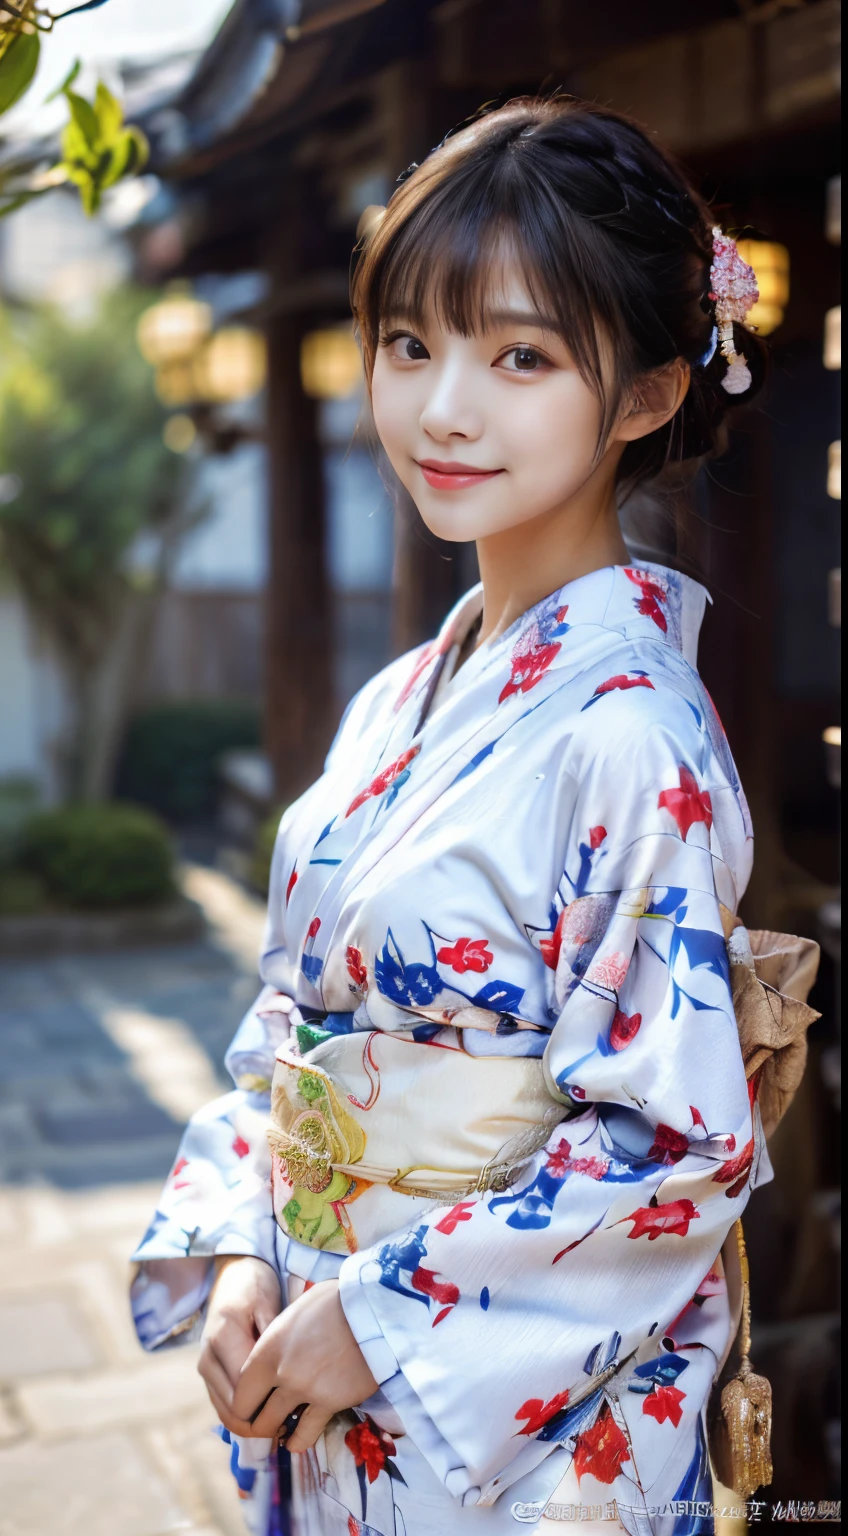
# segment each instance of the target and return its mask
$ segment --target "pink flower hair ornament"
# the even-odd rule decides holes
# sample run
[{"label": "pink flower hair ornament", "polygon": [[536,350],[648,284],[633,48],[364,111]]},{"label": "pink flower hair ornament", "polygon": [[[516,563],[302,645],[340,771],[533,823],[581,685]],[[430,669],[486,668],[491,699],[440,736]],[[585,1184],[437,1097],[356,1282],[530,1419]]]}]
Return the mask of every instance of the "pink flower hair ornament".
[{"label": "pink flower hair ornament", "polygon": [[706,365],[719,345],[728,366],[721,385],[728,394],[737,395],[746,392],[752,383],[752,376],[746,361],[735,352],[733,330],[734,322],[744,324],[751,309],[760,297],[754,269],[741,258],[735,241],[717,226],[712,229],[713,257],[710,272],[711,287],[709,297],[715,304],[715,325],[709,349],[702,362]]}]

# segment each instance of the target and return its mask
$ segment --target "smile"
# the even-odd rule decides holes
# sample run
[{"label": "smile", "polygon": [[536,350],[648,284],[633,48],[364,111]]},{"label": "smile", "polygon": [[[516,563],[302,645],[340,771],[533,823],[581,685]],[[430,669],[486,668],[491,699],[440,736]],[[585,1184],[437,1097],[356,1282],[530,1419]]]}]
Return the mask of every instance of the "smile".
[{"label": "smile", "polygon": [[428,484],[434,488],[444,490],[458,490],[475,486],[487,481],[504,472],[502,469],[490,470],[482,470],[475,467],[452,461],[444,462],[428,460],[416,462]]}]

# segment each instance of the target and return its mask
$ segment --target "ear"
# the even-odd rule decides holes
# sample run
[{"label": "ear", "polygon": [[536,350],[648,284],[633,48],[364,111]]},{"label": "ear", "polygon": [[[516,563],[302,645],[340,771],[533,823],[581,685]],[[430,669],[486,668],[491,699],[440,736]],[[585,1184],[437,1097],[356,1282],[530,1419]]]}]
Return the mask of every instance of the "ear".
[{"label": "ear", "polygon": [[639,440],[662,427],[674,416],[685,398],[690,386],[691,378],[690,365],[681,358],[677,358],[660,370],[643,376],[637,380],[632,393],[630,408],[621,419],[614,433],[614,439],[622,443]]}]

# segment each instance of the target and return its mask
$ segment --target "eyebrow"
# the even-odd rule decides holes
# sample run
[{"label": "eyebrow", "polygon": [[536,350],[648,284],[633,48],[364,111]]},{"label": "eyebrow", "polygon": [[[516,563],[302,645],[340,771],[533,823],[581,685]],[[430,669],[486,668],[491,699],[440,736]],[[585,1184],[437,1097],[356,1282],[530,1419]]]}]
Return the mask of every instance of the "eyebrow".
[{"label": "eyebrow", "polygon": [[[561,335],[561,326],[557,320],[552,317],[545,316],[531,310],[494,309],[486,311],[485,318],[487,326],[512,325],[524,326],[549,332],[557,335]],[[385,326],[393,324],[413,323],[413,316],[402,310],[394,310],[383,315],[381,323]]]}]

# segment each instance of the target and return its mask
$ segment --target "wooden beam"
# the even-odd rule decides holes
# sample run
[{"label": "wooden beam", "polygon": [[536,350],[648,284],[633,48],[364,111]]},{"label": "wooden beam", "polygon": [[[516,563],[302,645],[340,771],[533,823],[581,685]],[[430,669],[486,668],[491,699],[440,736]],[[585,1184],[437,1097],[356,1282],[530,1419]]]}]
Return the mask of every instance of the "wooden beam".
[{"label": "wooden beam", "polygon": [[324,505],[320,447],[316,431],[315,404],[302,393],[299,368],[300,344],[308,323],[304,315],[284,314],[271,318],[267,327],[269,362],[268,393],[268,423],[270,518],[269,578],[267,607],[265,743],[273,766],[277,794],[282,804],[290,801],[319,775],[334,726],[331,668],[331,614],[324,555]]}]

